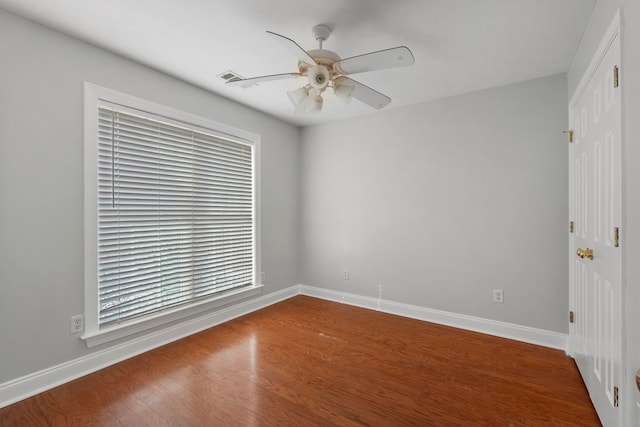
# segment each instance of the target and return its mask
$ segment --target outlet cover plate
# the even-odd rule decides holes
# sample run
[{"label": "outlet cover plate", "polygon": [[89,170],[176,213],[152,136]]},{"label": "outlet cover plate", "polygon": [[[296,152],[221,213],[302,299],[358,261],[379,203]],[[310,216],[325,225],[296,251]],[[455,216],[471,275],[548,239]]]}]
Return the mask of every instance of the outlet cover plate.
[{"label": "outlet cover plate", "polygon": [[75,334],[80,333],[84,331],[84,315],[75,315],[77,316],[72,316],[70,320],[70,332],[71,334]]},{"label": "outlet cover plate", "polygon": [[493,302],[496,303],[504,303],[504,291],[500,289],[494,289],[493,292]]}]

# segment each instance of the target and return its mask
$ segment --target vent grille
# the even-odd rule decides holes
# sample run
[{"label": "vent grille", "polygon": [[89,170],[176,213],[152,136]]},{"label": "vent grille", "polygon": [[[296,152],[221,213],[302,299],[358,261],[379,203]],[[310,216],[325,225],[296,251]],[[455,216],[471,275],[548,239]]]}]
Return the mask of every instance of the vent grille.
[{"label": "vent grille", "polygon": [[[228,70],[216,76],[222,79],[226,82],[233,82],[241,80],[245,79],[244,78],[235,72],[230,70]],[[252,86],[256,86],[256,84],[254,83],[247,83],[246,85],[242,85],[239,87],[247,88]]]}]

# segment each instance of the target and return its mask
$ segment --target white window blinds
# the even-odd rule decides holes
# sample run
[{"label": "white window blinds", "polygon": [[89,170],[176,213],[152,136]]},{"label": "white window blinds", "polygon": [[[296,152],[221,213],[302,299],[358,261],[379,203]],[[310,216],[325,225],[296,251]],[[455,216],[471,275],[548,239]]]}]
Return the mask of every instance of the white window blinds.
[{"label": "white window blinds", "polygon": [[180,125],[154,116],[100,106],[98,114],[98,325],[118,323],[183,305],[200,301],[229,290],[253,285],[254,275],[254,184],[253,145],[209,134],[201,128]]}]

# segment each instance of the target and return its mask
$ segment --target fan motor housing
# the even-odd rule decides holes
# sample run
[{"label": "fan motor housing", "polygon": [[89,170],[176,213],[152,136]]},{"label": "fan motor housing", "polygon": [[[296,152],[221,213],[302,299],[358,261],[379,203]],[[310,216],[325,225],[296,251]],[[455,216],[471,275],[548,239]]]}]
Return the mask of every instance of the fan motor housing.
[{"label": "fan motor housing", "polygon": [[318,64],[323,65],[328,68],[332,68],[333,64],[341,59],[336,53],[328,50],[320,49],[312,50],[307,52]]}]

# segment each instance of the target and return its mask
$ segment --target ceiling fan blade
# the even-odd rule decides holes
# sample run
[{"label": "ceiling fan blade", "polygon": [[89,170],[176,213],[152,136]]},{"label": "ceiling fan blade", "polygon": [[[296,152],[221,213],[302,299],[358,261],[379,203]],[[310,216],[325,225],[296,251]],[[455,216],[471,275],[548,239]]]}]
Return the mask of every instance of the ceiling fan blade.
[{"label": "ceiling fan blade", "polygon": [[299,77],[302,75],[299,73],[285,73],[281,74],[278,74],[261,76],[249,78],[228,81],[225,83],[229,86],[248,86],[257,83],[265,82],[269,81],[280,80],[290,78]]},{"label": "ceiling fan blade", "polygon": [[379,70],[383,69],[413,65],[415,62],[412,52],[404,46],[397,47],[365,54],[343,59],[333,64],[333,66],[336,71],[342,74],[353,74],[363,72]]},{"label": "ceiling fan blade", "polygon": [[391,98],[357,81],[347,77],[341,77],[341,83],[343,84],[350,85],[354,87],[352,94],[353,97],[370,106],[376,109],[381,109],[391,102]]},{"label": "ceiling fan blade", "polygon": [[306,63],[310,65],[317,65],[316,61],[300,46],[293,40],[284,36],[278,34],[270,31],[266,31],[270,36],[296,56],[298,60]]}]

